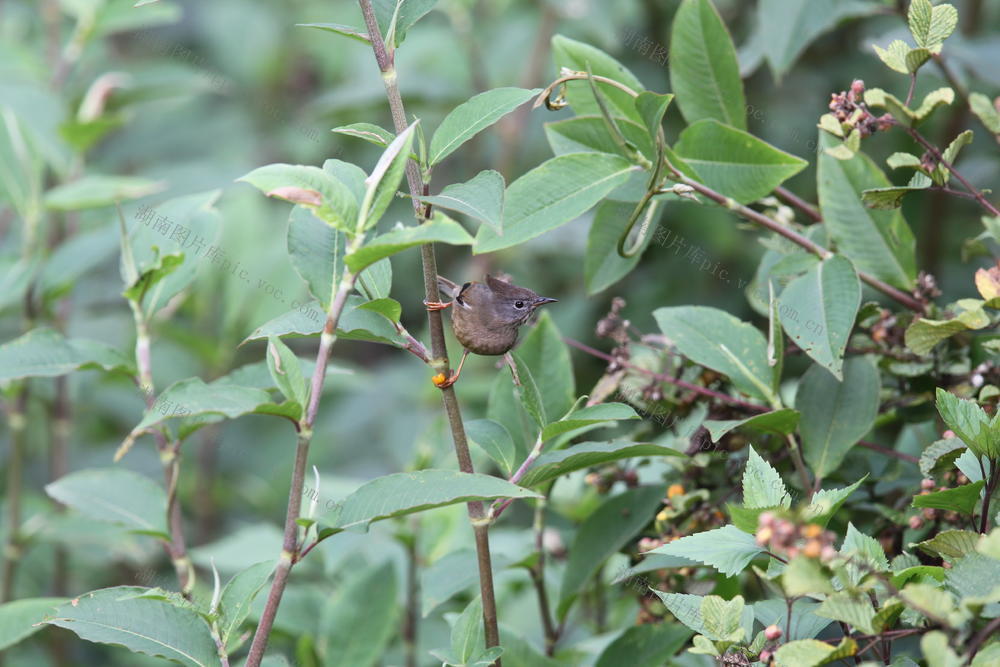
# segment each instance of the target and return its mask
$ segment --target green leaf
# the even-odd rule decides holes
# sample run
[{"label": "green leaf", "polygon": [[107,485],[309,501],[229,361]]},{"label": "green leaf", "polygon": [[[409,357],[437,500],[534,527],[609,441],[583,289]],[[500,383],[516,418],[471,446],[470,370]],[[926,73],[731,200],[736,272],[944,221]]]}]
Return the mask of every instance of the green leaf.
[{"label": "green leaf", "polygon": [[[401,346],[404,342],[391,323],[381,315],[363,307],[366,301],[359,296],[350,295],[343,313],[338,323],[337,336],[345,339],[371,341]],[[326,317],[318,302],[313,301],[282,314],[254,330],[243,342],[272,336],[283,336],[291,334],[306,335],[317,335],[323,330]]]},{"label": "green leaf", "polygon": [[502,424],[489,419],[480,419],[466,422],[465,427],[468,438],[482,449],[498,464],[505,475],[509,476],[514,471],[516,450],[510,434]]},{"label": "green leaf", "polygon": [[183,418],[209,414],[217,414],[232,419],[253,411],[256,406],[271,401],[267,392],[256,388],[217,382],[207,384],[200,378],[194,377],[178,381],[170,385],[158,396],[154,405],[148,409],[139,423],[132,431],[128,438],[132,438],[154,426],[172,418]]},{"label": "green leaf", "polygon": [[548,420],[542,393],[532,371],[518,353],[513,353],[512,357],[520,380],[519,386],[515,387],[515,391],[524,409],[535,421],[539,428],[544,427]]},{"label": "green leaf", "polygon": [[781,293],[779,310],[783,327],[795,344],[820,365],[826,368],[838,379],[842,379],[842,369],[845,350],[861,300],[861,285],[851,261],[840,255],[834,255],[814,265],[806,274],[790,282]]},{"label": "green leaf", "polygon": [[538,318],[537,323],[516,350],[515,356],[527,365],[539,390],[541,404],[548,418],[541,421],[540,426],[545,427],[551,419],[566,414],[573,405],[576,394],[573,370],[568,349],[549,312],[543,311]]},{"label": "green leaf", "polygon": [[357,226],[361,229],[368,229],[375,226],[391,203],[395,195],[405,172],[406,163],[409,159],[415,130],[420,121],[417,120],[404,130],[388,145],[365,182],[366,189],[364,203],[362,207],[362,219]]},{"label": "green leaf", "polygon": [[743,495],[743,507],[748,508],[767,508],[781,506],[788,507],[791,502],[791,498],[781,477],[773,467],[757,454],[754,448],[750,445],[748,458],[742,479]]},{"label": "green leaf", "polygon": [[959,667],[965,663],[951,647],[948,636],[940,631],[932,631],[921,637],[920,648],[922,655],[926,657],[929,667]]},{"label": "green leaf", "polygon": [[676,345],[680,353],[694,362],[725,374],[737,389],[751,396],[770,401],[772,397],[769,387],[770,368],[767,362],[767,343],[762,333],[750,324],[741,321],[724,311],[713,308],[700,306],[683,306],[656,309],[653,314],[661,331]]},{"label": "green leaf", "polygon": [[765,550],[757,544],[753,536],[730,525],[724,527],[687,536],[661,546],[647,553],[666,554],[690,559],[713,567],[727,576],[734,576],[743,571],[756,556]]},{"label": "green leaf", "polygon": [[140,587],[121,586],[91,591],[59,607],[46,623],[68,629],[87,641],[121,646],[135,652],[163,658],[186,665],[201,667],[216,667],[219,663],[218,653],[207,624],[197,612],[159,600],[137,597],[148,590]]},{"label": "green leaf", "polygon": [[80,339],[68,339],[56,330],[47,327],[34,329],[13,340],[0,345],[0,383],[28,377],[55,377],[83,369],[121,370],[132,374],[133,363],[116,349],[102,342]]},{"label": "green leaf", "polygon": [[345,257],[348,270],[356,273],[379,260],[415,246],[427,243],[446,243],[452,245],[469,245],[474,241],[462,226],[439,211],[435,211],[432,219],[418,225],[410,226],[399,226],[366,242],[364,246]]},{"label": "green leaf", "polygon": [[[388,298],[392,285],[392,266],[390,257],[386,257],[370,265],[359,273],[356,283],[356,289],[364,297],[373,301]],[[367,304],[359,307],[369,308]]]},{"label": "green leaf", "polygon": [[857,651],[857,644],[851,637],[844,637],[839,645],[835,647],[822,641],[814,639],[802,639],[783,644],[774,654],[775,664],[779,667],[817,667],[837,661],[854,655]]},{"label": "green leaf", "polygon": [[671,87],[681,112],[689,124],[701,119],[710,118],[742,130],[746,130],[745,99],[735,50],[730,34],[715,8],[709,0],[683,0],[675,15],[672,28],[669,54]]},{"label": "green leaf", "polygon": [[[446,554],[429,565],[422,567],[420,573],[421,614],[425,619],[433,610],[459,593],[478,584],[477,556],[472,548],[462,548]],[[511,565],[510,560],[501,553],[493,553],[491,563],[496,574]]]},{"label": "green leaf", "polygon": [[698,174],[698,179],[713,189],[741,204],[746,204],[769,195],[780,184],[806,167],[806,161],[780,150],[742,130],[730,127],[712,119],[705,119],[693,123],[682,131],[673,150]]},{"label": "green leaf", "polygon": [[655,236],[652,230],[646,234],[641,248],[630,257],[624,258],[618,253],[617,246],[619,239],[627,227],[631,213],[635,207],[634,203],[606,200],[597,205],[589,232],[584,263],[584,277],[588,294],[595,294],[609,287],[631,272],[639,262],[643,253]]},{"label": "green leaf", "polygon": [[394,139],[395,135],[382,127],[374,124],[361,122],[338,127],[330,131],[359,138],[384,148],[388,146]]},{"label": "green leaf", "polygon": [[267,351],[267,357],[268,367],[275,384],[286,398],[297,403],[301,406],[305,406],[308,402],[309,390],[302,372],[302,364],[298,358],[284,343],[281,339],[272,335],[268,340]]},{"label": "green leaf", "polygon": [[776,79],[780,80],[809,45],[820,36],[847,19],[870,14],[878,9],[873,3],[854,0],[817,3],[806,0],[762,0],[757,7],[757,29],[760,34],[764,55]]},{"label": "green leaf", "polygon": [[1000,113],[996,108],[992,100],[982,93],[974,92],[969,95],[969,103],[971,111],[990,132],[996,135],[1000,133]]},{"label": "green leaf", "polygon": [[[566,68],[578,72],[590,71],[593,75],[613,79],[639,94],[643,89],[641,82],[625,67],[615,59],[599,49],[585,43],[573,40],[562,35],[555,35],[552,39],[552,53],[556,69]],[[635,106],[633,97],[626,92],[615,87],[599,82],[595,82],[608,105],[612,116],[619,116],[641,124],[642,119]],[[577,116],[600,114],[600,109],[586,80],[568,81],[566,87],[566,99]]]},{"label": "green leaf", "polygon": [[668,624],[631,625],[602,651],[594,667],[618,667],[622,665],[633,667],[657,667],[669,663],[671,657],[679,651],[691,637],[691,633],[683,628]]},{"label": "green leaf", "polygon": [[382,563],[371,565],[360,572],[348,577],[337,593],[327,598],[320,615],[316,647],[324,666],[351,665],[366,667],[376,664],[396,627],[398,608],[396,603],[397,593],[396,571],[392,561],[388,560]]},{"label": "green leaf", "polygon": [[870,600],[862,594],[851,594],[844,591],[828,596],[816,611],[817,615],[846,623],[856,629],[868,634],[876,633],[873,623],[875,611]]},{"label": "green leaf", "polygon": [[491,170],[484,170],[467,182],[449,185],[438,195],[421,197],[422,202],[462,213],[491,226],[497,233],[502,235],[502,218],[503,214],[505,181],[499,172]]},{"label": "green leaf", "polygon": [[543,429],[541,436],[543,442],[570,431],[590,426],[609,423],[624,419],[635,419],[639,417],[630,406],[622,403],[602,403],[583,408],[569,413],[557,421],[551,422]]},{"label": "green leaf", "polygon": [[882,547],[880,543],[872,537],[859,532],[850,521],[844,540],[839,551],[841,555],[852,560],[867,563],[867,570],[852,564],[847,564],[847,572],[852,585],[857,586],[868,573],[868,569],[878,572],[885,572],[889,570],[889,565]]},{"label": "green leaf", "polygon": [[45,490],[50,497],[92,519],[124,526],[130,530],[142,534],[169,539],[169,532],[166,521],[167,500],[164,490],[149,478],[134,472],[119,468],[104,469],[87,469],[74,472],[46,485]]},{"label": "green leaf", "polygon": [[[973,138],[973,132],[970,130],[965,130],[955,137],[949,144],[942,154],[943,160],[954,166],[959,153],[963,147],[971,142]],[[935,183],[942,185],[947,184],[950,179],[951,173],[943,163],[939,163],[935,168],[931,175]]]},{"label": "green leaf", "polygon": [[907,64],[906,59],[911,49],[908,44],[902,40],[897,39],[892,41],[885,50],[877,45],[872,45],[875,51],[884,64],[895,71],[904,74],[912,73]]},{"label": "green leaf", "polygon": [[308,208],[296,205],[292,211],[289,219],[287,241],[288,254],[297,273],[306,283],[312,296],[319,300],[324,312],[328,309],[336,286],[339,282],[343,274],[344,235],[336,229],[326,224]]},{"label": "green leaf", "polygon": [[[593,152],[615,154],[628,158],[633,156],[615,140],[609,132],[606,122],[602,116],[578,116],[544,124],[546,137],[554,154],[559,155],[581,152]],[[654,141],[643,126],[631,120],[618,118],[615,122],[626,141],[630,143],[644,156],[650,160],[655,159]],[[632,179],[638,179],[644,193],[648,176],[644,173],[636,172]]]},{"label": "green leaf", "polygon": [[401,304],[393,298],[379,298],[359,305],[358,308],[371,311],[381,315],[391,322],[399,322],[401,316],[402,308]]},{"label": "green leaf", "polygon": [[568,448],[542,454],[528,470],[519,483],[526,487],[537,487],[561,476],[579,470],[627,458],[654,456],[683,456],[680,452],[667,446],[649,443],[636,443],[625,441],[614,441],[610,442],[586,442],[572,445]]},{"label": "green leaf", "polygon": [[[890,187],[889,181],[872,160],[863,154],[858,154],[849,160],[838,160],[821,152],[818,163],[818,182],[819,198],[825,226],[840,251],[855,263],[856,267],[899,288],[910,289],[916,276],[915,245],[913,235],[899,211],[875,211],[865,208],[860,199],[862,191],[873,188]],[[829,147],[836,143],[833,138],[821,133],[820,146]]]},{"label": "green leaf", "polygon": [[[372,3],[378,24],[387,44],[397,47],[404,41],[407,31],[419,20],[435,7],[437,0],[374,0]],[[393,16],[395,16],[395,24],[393,29],[394,39],[389,40],[389,33],[393,25]]]},{"label": "green leaf", "polygon": [[814,559],[799,555],[792,559],[785,568],[781,576],[781,584],[786,596],[795,597],[820,593],[831,594],[835,591],[828,575],[824,573],[818,561]]},{"label": "green leaf", "polygon": [[266,195],[275,197],[310,208],[321,219],[338,230],[350,232],[354,230],[358,213],[358,203],[350,189],[332,174],[318,167],[312,166],[275,163],[258,168],[236,180],[246,182],[257,188]]},{"label": "green leaf", "polygon": [[422,470],[417,472],[392,474],[377,478],[365,484],[342,501],[336,509],[318,519],[319,523],[339,531],[358,526],[364,526],[377,521],[444,506],[478,500],[487,500],[499,498],[539,498],[538,494],[504,480],[486,475],[443,470]]},{"label": "green leaf", "polygon": [[254,564],[233,576],[222,590],[219,609],[219,633],[224,647],[230,644],[230,640],[238,636],[236,633],[250,612],[253,601],[266,584],[275,568],[274,560],[270,560]]},{"label": "green leaf", "polygon": [[739,595],[728,601],[717,595],[708,595],[702,598],[700,609],[701,617],[705,627],[707,637],[716,641],[731,642],[739,642],[747,639],[745,631],[741,625],[742,616],[745,608],[743,598]]},{"label": "green leaf", "polygon": [[946,425],[965,443],[974,454],[991,458],[1000,457],[1000,429],[995,418],[992,422],[982,408],[974,401],[960,398],[940,387],[936,391],[937,409]]},{"label": "green leaf", "polygon": [[607,500],[584,521],[577,532],[573,543],[569,550],[569,557],[562,581],[557,615],[560,619],[565,618],[574,599],[583,589],[590,578],[607,558],[616,552],[638,533],[650,520],[662,502],[663,490],[658,486],[645,486],[628,490]]},{"label": "green leaf", "polygon": [[804,520],[818,524],[824,527],[854,491],[868,478],[867,474],[848,487],[818,491],[812,497],[810,503],[805,509],[802,516]]},{"label": "green leaf", "polygon": [[932,555],[952,562],[976,551],[976,546],[980,538],[980,533],[964,530],[951,529],[942,531],[930,539],[920,542],[915,545],[923,551]]},{"label": "green leaf", "polygon": [[716,442],[732,430],[745,428],[751,430],[783,434],[787,434],[793,432],[798,424],[800,415],[797,411],[789,408],[778,409],[737,420],[706,420],[702,423],[709,431],[712,441]]},{"label": "green leaf", "polygon": [[464,610],[455,620],[451,629],[451,655],[456,662],[453,664],[467,665],[472,657],[480,653],[485,647],[483,631],[483,610],[481,598],[477,596],[466,606]]},{"label": "green leaf", "polygon": [[985,482],[981,480],[974,483],[920,495],[914,496],[912,506],[920,508],[933,508],[958,512],[971,515],[980,499],[982,489]]},{"label": "green leaf", "polygon": [[636,110],[644,122],[651,140],[655,141],[662,124],[662,120],[668,107],[674,98],[674,94],[660,94],[648,91],[643,91],[633,100]]},{"label": "green leaf", "polygon": [[825,369],[817,365],[810,367],[802,377],[796,397],[796,407],[801,413],[800,431],[804,456],[812,471],[819,477],[826,477],[839,467],[847,453],[871,428],[877,415],[880,384],[879,373],[873,362],[864,357],[852,357],[844,364],[842,381],[838,381]]},{"label": "green leaf", "polygon": [[909,50],[904,59],[905,65],[909,73],[915,73],[932,57],[932,52],[928,49],[922,47]]},{"label": "green leaf", "polygon": [[161,191],[167,187],[165,182],[136,177],[116,176],[93,174],[88,174],[72,182],[57,186],[45,193],[44,204],[49,210],[70,211],[111,206],[119,202],[142,198]]},{"label": "green leaf", "polygon": [[946,320],[935,320],[920,318],[913,321],[906,330],[904,339],[907,347],[918,355],[926,355],[940,342],[958,333],[969,330],[969,325],[957,318]]},{"label": "green leaf", "polygon": [[516,179],[507,189],[502,237],[489,227],[481,226],[476,237],[475,253],[480,254],[518,245],[579,217],[629,178],[630,174],[638,168],[621,156],[599,153],[575,153],[554,157]]},{"label": "green leaf", "polygon": [[922,174],[915,174],[911,181],[912,185],[867,189],[862,192],[861,199],[865,206],[872,209],[889,210],[901,208],[904,197],[910,193],[925,190],[932,184],[931,180]]},{"label": "green leaf", "polygon": [[[298,27],[307,27],[325,31],[344,36],[366,44],[372,43],[369,36],[364,30],[346,25],[334,23],[300,23],[295,25]],[[332,131],[337,131],[341,128],[337,128]]]},{"label": "green leaf", "polygon": [[925,448],[920,457],[919,463],[920,471],[925,478],[953,469],[955,465],[955,461],[966,449],[966,445],[961,439],[953,437],[936,441]]},{"label": "green leaf", "polygon": [[910,30],[918,46],[924,47],[935,53],[940,52],[941,44],[955,30],[958,20],[958,13],[954,6],[947,4],[933,6],[930,0],[911,0],[907,18]]},{"label": "green leaf", "polygon": [[0,650],[4,650],[37,632],[43,628],[42,619],[58,606],[66,602],[66,598],[25,598],[0,605]]},{"label": "green leaf", "polygon": [[429,153],[429,165],[434,166],[471,138],[538,94],[540,89],[504,88],[497,88],[476,95],[454,109],[444,118],[432,137]]}]

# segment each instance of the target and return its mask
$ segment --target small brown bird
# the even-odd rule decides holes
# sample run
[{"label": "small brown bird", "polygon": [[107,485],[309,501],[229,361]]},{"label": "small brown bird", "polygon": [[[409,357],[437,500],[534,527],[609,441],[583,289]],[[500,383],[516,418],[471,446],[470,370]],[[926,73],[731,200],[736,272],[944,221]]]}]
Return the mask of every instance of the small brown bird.
[{"label": "small brown bird", "polygon": [[465,361],[470,352],[486,356],[503,355],[515,374],[514,365],[508,354],[517,341],[519,329],[539,306],[558,300],[540,296],[533,291],[487,275],[485,283],[467,282],[461,286],[438,275],[438,285],[442,293],[452,298],[451,302],[424,302],[428,310],[441,310],[453,305],[452,324],[455,336],[465,349],[457,370],[451,377],[444,378],[442,374],[434,378],[435,384],[442,388],[450,386],[458,379]]}]

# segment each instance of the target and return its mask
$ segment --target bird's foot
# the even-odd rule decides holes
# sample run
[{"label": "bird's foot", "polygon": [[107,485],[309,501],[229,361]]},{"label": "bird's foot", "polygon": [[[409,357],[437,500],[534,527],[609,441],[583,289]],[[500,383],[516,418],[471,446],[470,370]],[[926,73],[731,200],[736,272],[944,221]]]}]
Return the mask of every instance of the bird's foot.
[{"label": "bird's foot", "polygon": [[428,311],[440,311],[445,309],[451,306],[453,302],[446,302],[432,301],[424,300],[423,303]]}]

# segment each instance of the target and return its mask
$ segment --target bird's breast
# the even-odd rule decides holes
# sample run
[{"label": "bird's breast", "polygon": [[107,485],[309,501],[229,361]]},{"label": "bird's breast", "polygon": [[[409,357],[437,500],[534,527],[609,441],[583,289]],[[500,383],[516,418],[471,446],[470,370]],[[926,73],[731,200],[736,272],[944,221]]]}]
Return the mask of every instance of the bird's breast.
[{"label": "bird's breast", "polygon": [[464,347],[475,354],[487,356],[495,356],[504,354],[510,350],[517,341],[518,333],[518,327],[490,322],[484,322],[475,309],[466,309],[459,306],[454,306],[452,314],[452,323],[455,336]]}]

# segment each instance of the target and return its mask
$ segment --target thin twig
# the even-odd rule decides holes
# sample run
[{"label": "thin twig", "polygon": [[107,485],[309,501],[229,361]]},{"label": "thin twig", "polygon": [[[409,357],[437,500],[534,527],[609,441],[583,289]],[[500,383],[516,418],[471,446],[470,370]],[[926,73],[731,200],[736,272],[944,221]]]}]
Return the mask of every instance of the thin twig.
[{"label": "thin twig", "polygon": [[981,191],[976,188],[948,161],[944,157],[941,151],[914,128],[905,126],[901,126],[907,134],[921,145],[960,182],[979,204],[993,216],[1000,216],[1000,210],[989,201]]},{"label": "thin twig", "polygon": [[775,195],[789,204],[799,209],[815,222],[822,222],[823,218],[818,208],[798,196],[789,190],[782,186],[778,186],[774,191]]},{"label": "thin twig", "polygon": [[[487,648],[499,645],[499,635],[487,523],[482,502],[467,502],[467,509],[473,528],[476,547],[481,597],[483,606],[485,644]],[[407,126],[405,108],[399,91],[393,53],[387,51],[370,0],[359,0],[375,58],[381,73],[395,129],[400,134]],[[442,400],[449,423],[460,471],[470,473],[474,471],[459,404],[452,386],[441,388]],[[442,315],[440,311],[428,310],[432,357],[431,364],[437,373],[449,373],[449,367]],[[421,245],[422,266],[425,298],[428,302],[439,301],[436,256],[433,243]],[[430,210],[422,208],[419,198],[425,192],[418,166],[412,161],[407,161],[406,174],[414,211],[418,221],[424,220]],[[502,661],[498,660],[494,664],[499,667]]]}]

